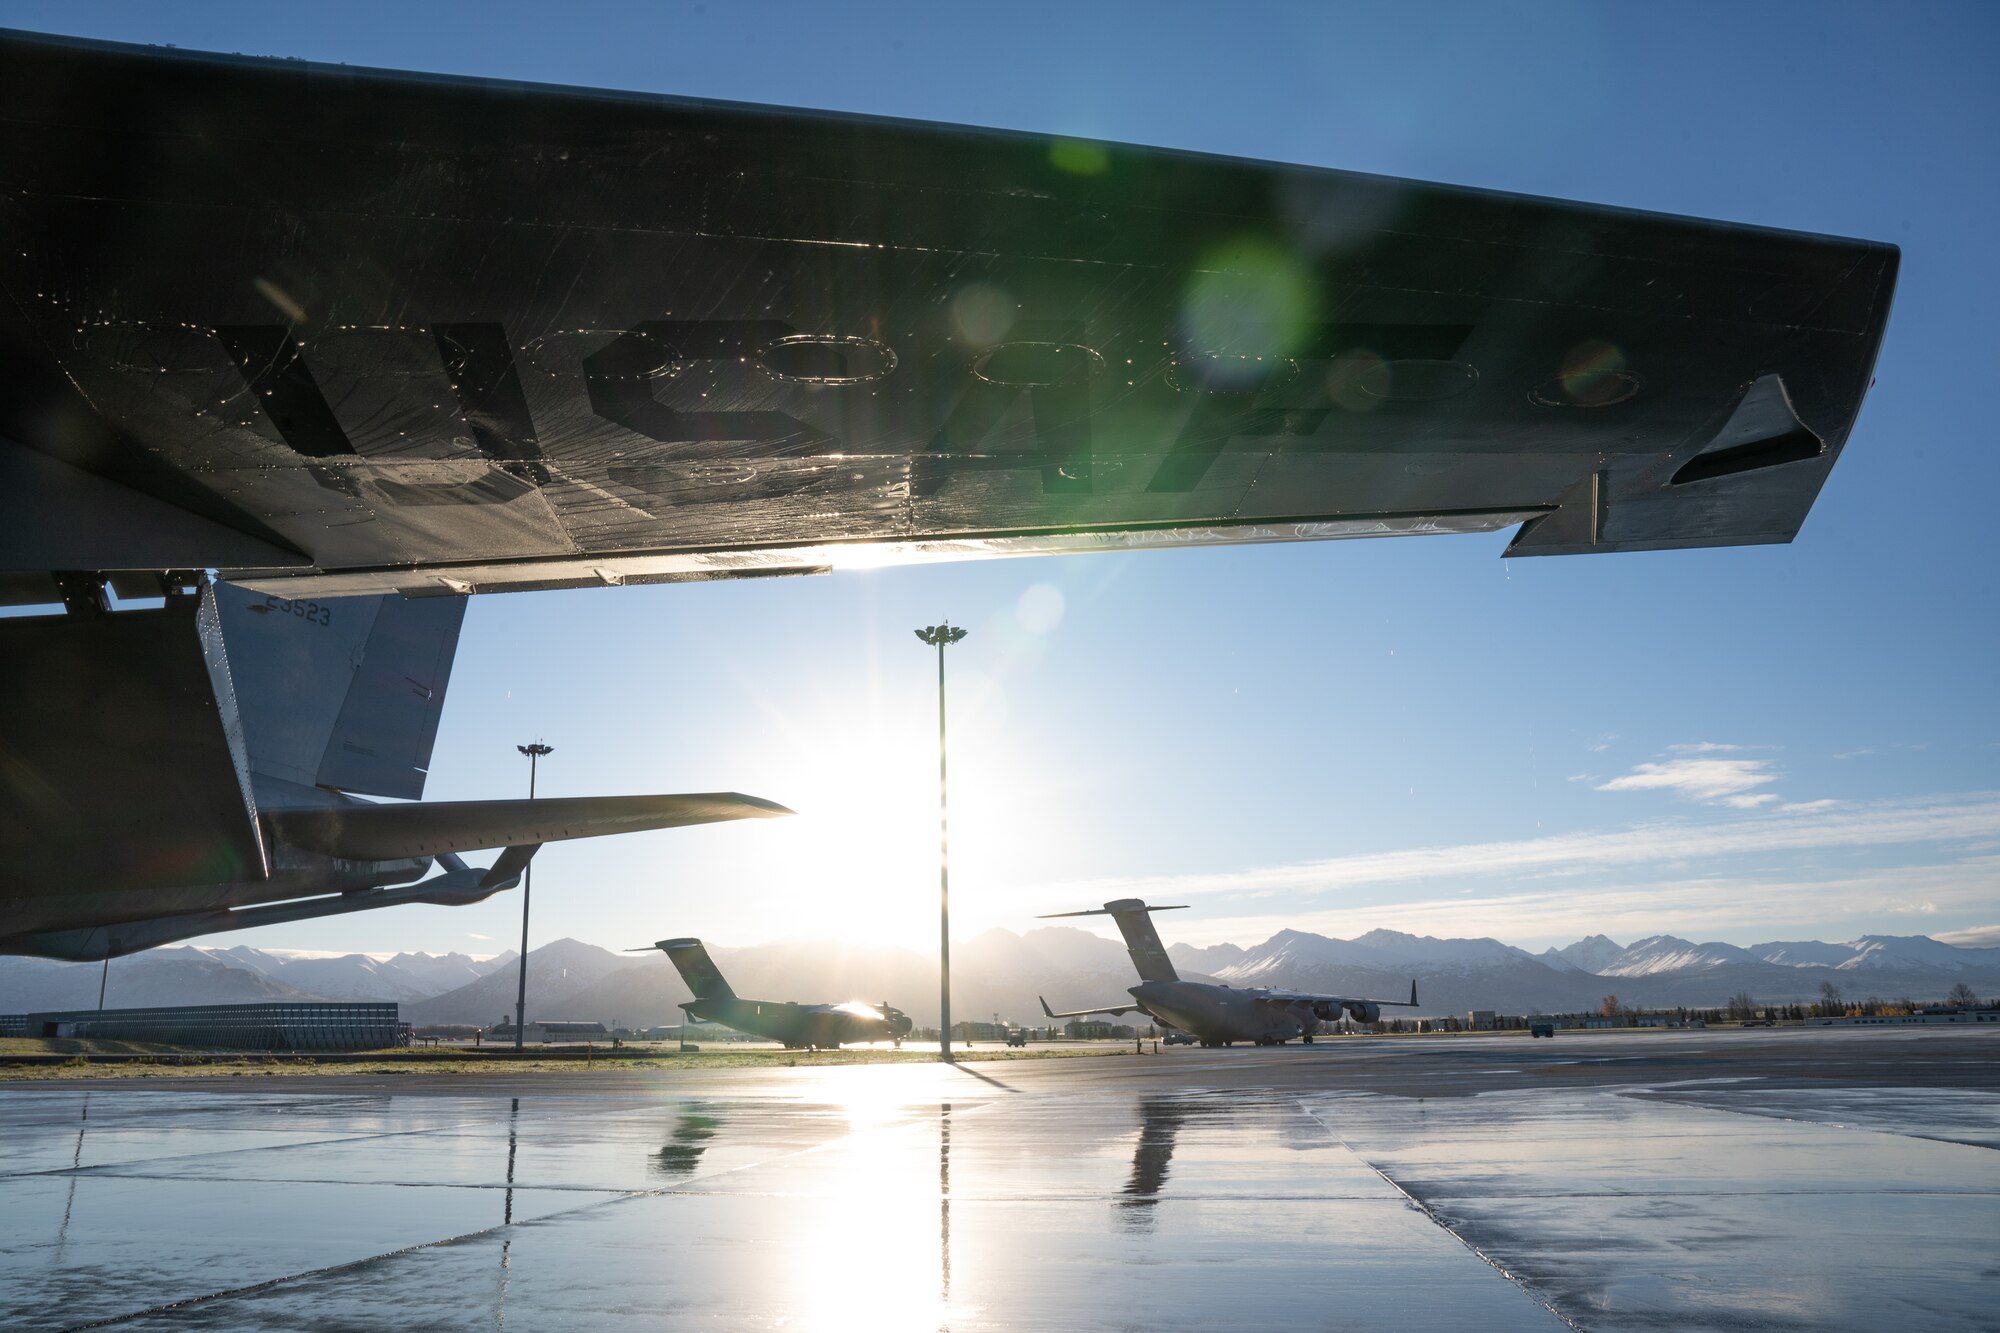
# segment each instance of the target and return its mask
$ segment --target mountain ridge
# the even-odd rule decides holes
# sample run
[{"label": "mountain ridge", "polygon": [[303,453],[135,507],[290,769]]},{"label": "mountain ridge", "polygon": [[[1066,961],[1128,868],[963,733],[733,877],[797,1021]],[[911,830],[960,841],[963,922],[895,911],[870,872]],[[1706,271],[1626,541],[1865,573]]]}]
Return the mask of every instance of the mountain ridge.
[{"label": "mountain ridge", "polygon": [[[1441,938],[1377,928],[1350,940],[1285,929],[1256,946],[1171,944],[1169,953],[1183,977],[1245,987],[1273,986],[1366,998],[1397,999],[1416,981],[1424,1015],[1486,1008],[1508,1013],[1594,1011],[1608,993],[1637,1007],[1717,1007],[1742,990],[1765,1002],[1813,1002],[1830,983],[1848,998],[1941,998],[1962,981],[1984,996],[2000,993],[2000,948],[1954,946],[1923,936],[1863,935],[1847,942],[1777,941],[1746,947],[1659,934],[1624,945],[1599,934],[1535,954],[1492,938]],[[491,1025],[513,1014],[518,978],[513,953],[478,960],[462,954],[308,954],[237,947],[170,946],[112,962],[106,1001],[110,1007],[321,999],[395,999],[409,1022]],[[1124,1002],[1135,979],[1123,943],[1071,926],[1041,926],[1020,934],[996,928],[954,945],[954,1017],[1039,1022],[1044,998],[1057,1011]],[[716,961],[742,995],[773,999],[889,1001],[924,1024],[936,1021],[937,967],[930,955],[890,946],[788,941],[740,948],[711,945]],[[675,1023],[687,991],[663,955],[621,953],[565,938],[530,951],[528,1017],[596,1020],[636,1027]],[[0,956],[0,1012],[95,1007],[101,966]]]}]

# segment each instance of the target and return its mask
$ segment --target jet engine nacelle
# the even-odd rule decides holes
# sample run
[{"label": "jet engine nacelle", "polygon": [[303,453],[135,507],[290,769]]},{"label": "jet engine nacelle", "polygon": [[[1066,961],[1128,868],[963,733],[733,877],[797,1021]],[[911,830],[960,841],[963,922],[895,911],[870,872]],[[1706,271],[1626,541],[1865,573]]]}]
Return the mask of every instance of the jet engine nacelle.
[{"label": "jet engine nacelle", "polygon": [[1348,1016],[1358,1022],[1371,1023],[1380,1021],[1381,1011],[1379,1005],[1368,1001],[1348,1001],[1343,1006]]}]

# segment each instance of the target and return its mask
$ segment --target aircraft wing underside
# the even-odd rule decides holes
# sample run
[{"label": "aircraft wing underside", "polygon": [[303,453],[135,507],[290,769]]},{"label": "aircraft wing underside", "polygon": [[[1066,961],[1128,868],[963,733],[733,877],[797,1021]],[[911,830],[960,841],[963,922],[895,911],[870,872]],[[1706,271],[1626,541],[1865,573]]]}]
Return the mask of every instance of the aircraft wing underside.
[{"label": "aircraft wing underside", "polygon": [[1413,979],[1409,1000],[1390,1000],[1340,996],[1302,992],[1276,988],[1260,989],[1251,993],[1259,1004],[1279,1007],[1310,1006],[1323,1019],[1337,1018],[1342,1011],[1361,1020],[1375,1021],[1383,1007],[1413,1008],[1418,1006],[1417,987]]},{"label": "aircraft wing underside", "polygon": [[349,803],[271,810],[262,816],[273,831],[293,845],[324,855],[360,860],[424,857],[498,847],[536,846],[553,841],[687,826],[749,818],[773,818],[793,813],[785,807],[757,797],[728,792],[681,795],[649,795],[380,804]]},{"label": "aircraft wing underside", "polygon": [[1510,552],[1523,555],[1781,542],[1795,535],[1855,423],[1886,320],[1898,260],[1894,247],[1307,168],[909,122],[14,36],[0,39],[0,344],[0,602],[54,601],[46,572],[211,569],[264,594],[436,593],[757,576],[856,564],[1151,546],[1518,528]]},{"label": "aircraft wing underside", "polygon": [[1120,1015],[1132,1012],[1144,1011],[1143,1006],[1136,1003],[1129,1002],[1079,1010],[1058,1012],[1052,1010],[1043,997],[1040,1001],[1045,1016],[1051,1019],[1065,1019],[1099,1015]]}]

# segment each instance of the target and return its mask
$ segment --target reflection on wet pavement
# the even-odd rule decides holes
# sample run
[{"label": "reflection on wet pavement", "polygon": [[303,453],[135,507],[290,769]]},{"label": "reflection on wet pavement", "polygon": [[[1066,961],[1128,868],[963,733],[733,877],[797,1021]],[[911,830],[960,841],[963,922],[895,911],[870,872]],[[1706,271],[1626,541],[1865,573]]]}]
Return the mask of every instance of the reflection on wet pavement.
[{"label": "reflection on wet pavement", "polygon": [[1131,1231],[1144,1232],[1151,1230],[1152,1208],[1157,1202],[1167,1178],[1178,1132],[1189,1114],[1189,1106],[1175,1098],[1149,1097],[1140,1102],[1142,1124],[1133,1156],[1131,1174],[1124,1188],[1124,1223]]},{"label": "reflection on wet pavement", "polygon": [[709,1139],[713,1138],[721,1122],[717,1117],[697,1108],[690,1108],[680,1114],[669,1141],[654,1153],[653,1166],[657,1173],[671,1178],[691,1174],[699,1163]]},{"label": "reflection on wet pavement", "polygon": [[[1990,1236],[2000,1205],[1999,1096],[1989,1091],[1673,1083],[1421,1098],[1356,1091],[1358,1063],[1325,1058],[1318,1047],[1055,1070],[971,1078],[937,1066],[855,1067],[602,1096],[558,1079],[495,1095],[39,1087],[0,1092],[0,1274],[9,1328],[256,1329],[727,1327],[827,1330],[1157,1328],[1805,1329],[1989,1328]],[[1266,1069],[1265,1086],[1217,1087],[1217,1080]]]}]

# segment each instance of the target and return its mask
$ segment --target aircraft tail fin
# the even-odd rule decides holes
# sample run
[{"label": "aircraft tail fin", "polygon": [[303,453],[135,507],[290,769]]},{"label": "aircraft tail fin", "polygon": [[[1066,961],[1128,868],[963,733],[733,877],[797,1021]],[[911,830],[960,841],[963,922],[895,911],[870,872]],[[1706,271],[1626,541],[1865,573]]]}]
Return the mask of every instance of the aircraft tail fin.
[{"label": "aircraft tail fin", "polygon": [[667,954],[697,1000],[719,1000],[735,998],[733,992],[699,939],[690,937],[657,942],[657,947]]},{"label": "aircraft tail fin", "polygon": [[1183,910],[1186,905],[1150,906],[1137,898],[1107,902],[1102,908],[1069,913],[1047,914],[1043,919],[1101,915],[1111,915],[1125,940],[1130,957],[1142,981],[1178,981],[1178,975],[1150,917],[1153,912],[1168,910]]},{"label": "aircraft tail fin", "polygon": [[407,599],[395,594],[311,600],[269,596],[222,582],[214,589],[251,770],[302,785],[412,800],[422,795],[465,608],[465,597]]}]

